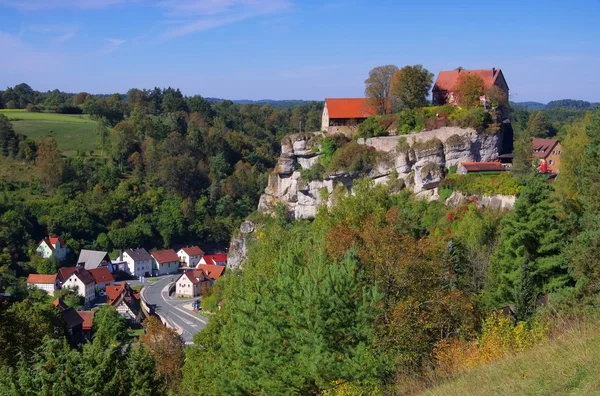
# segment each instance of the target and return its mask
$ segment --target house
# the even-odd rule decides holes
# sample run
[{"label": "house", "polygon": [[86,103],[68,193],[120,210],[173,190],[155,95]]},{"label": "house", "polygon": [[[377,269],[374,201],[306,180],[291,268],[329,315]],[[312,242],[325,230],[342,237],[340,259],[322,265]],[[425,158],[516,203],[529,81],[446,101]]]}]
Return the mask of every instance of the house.
[{"label": "house", "polygon": [[219,279],[225,271],[225,266],[217,265],[199,265],[196,270],[193,271],[195,277],[200,278],[203,276],[204,279],[210,281],[211,287],[215,280]]},{"label": "house", "polygon": [[153,260],[151,255],[143,248],[137,248],[135,249],[128,249],[123,252],[122,256],[122,260],[127,263],[126,270],[129,274],[135,277],[150,276],[152,272],[152,266]]},{"label": "house", "polygon": [[178,257],[179,257],[182,264],[186,264],[184,266],[190,267],[192,268],[196,266],[200,260],[204,255],[204,253],[199,246],[192,246],[190,247],[185,247],[181,249],[177,253]]},{"label": "house", "polygon": [[457,170],[458,174],[483,173],[494,172],[500,172],[505,171],[504,166],[499,162],[462,162]]},{"label": "house", "polygon": [[106,286],[113,284],[116,281],[106,266],[94,269],[88,271],[92,274],[92,275],[97,286],[99,290],[105,290]]},{"label": "house", "polygon": [[67,306],[59,297],[53,301],[54,308],[55,307],[58,309],[65,324],[66,329],[70,339],[75,343],[79,343],[83,342],[83,325],[84,321],[77,311],[71,307]]},{"label": "house", "polygon": [[50,236],[41,240],[36,248],[36,253],[43,258],[47,259],[54,256],[60,261],[64,261],[66,257],[70,250],[62,240],[57,236]]},{"label": "house", "polygon": [[111,260],[107,252],[103,251],[85,250],[81,250],[81,251],[77,261],[77,266],[85,268],[87,270],[93,269],[101,267],[107,267],[111,273],[114,272]]},{"label": "house", "polygon": [[196,267],[197,269],[201,265],[212,265],[225,266],[227,263],[227,254],[216,254],[214,255],[206,255],[201,258],[198,265]]},{"label": "house", "polygon": [[[195,271],[186,271],[176,280],[176,297],[189,298],[193,298],[197,297],[201,295],[201,283],[205,281],[203,272],[200,271],[199,273],[195,274]],[[195,275],[199,275],[198,277]]]},{"label": "house", "polygon": [[326,98],[322,115],[322,121],[321,130],[327,132],[334,134],[336,133],[351,134],[356,130],[358,125],[369,117],[377,114],[376,108],[368,103],[368,98]]},{"label": "house", "polygon": [[29,274],[26,282],[28,287],[33,287],[38,288],[45,291],[49,294],[53,294],[58,288],[57,279],[57,274],[48,275],[42,274]]},{"label": "house", "polygon": [[89,340],[91,339],[93,328],[94,311],[77,311],[77,312],[82,319],[83,320],[82,327],[82,335],[84,339]]},{"label": "house", "polygon": [[63,267],[58,270],[57,277],[57,284],[60,289],[64,283],[79,267]]},{"label": "house", "polygon": [[542,164],[546,172],[559,173],[560,161],[562,151],[562,147],[560,143],[557,139],[550,139],[534,138],[532,141],[533,156],[539,159]]},{"label": "house", "polygon": [[[439,105],[450,104],[454,106],[458,106],[458,94],[457,89],[461,76],[468,75],[477,75],[483,80],[485,91],[492,86],[497,86],[506,95],[507,100],[509,96],[509,88],[501,70],[493,68],[492,69],[474,70],[467,70],[461,69],[446,71],[441,71],[438,76],[432,90],[432,100],[434,105]],[[484,104],[488,103],[484,95],[481,99]]]},{"label": "house", "polygon": [[84,298],[85,303],[88,303],[94,299],[96,295],[96,291],[95,289],[96,285],[94,277],[90,272],[84,268],[80,267],[69,276],[62,286],[64,288],[69,288],[73,289],[77,286],[78,294]]},{"label": "house", "polygon": [[174,274],[178,273],[180,264],[178,254],[172,249],[167,249],[169,250],[164,250],[152,252],[151,255],[153,259],[153,275],[158,276],[168,274]]},{"label": "house", "polygon": [[118,285],[106,286],[107,303],[116,308],[116,310],[130,322],[135,323],[140,323],[142,316],[141,304],[139,291],[133,290],[127,282]]}]

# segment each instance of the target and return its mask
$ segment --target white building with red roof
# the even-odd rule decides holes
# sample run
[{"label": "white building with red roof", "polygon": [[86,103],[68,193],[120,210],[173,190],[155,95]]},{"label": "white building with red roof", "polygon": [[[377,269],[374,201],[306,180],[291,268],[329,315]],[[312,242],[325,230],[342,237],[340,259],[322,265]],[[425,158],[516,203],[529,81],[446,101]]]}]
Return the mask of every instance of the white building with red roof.
[{"label": "white building with red roof", "polygon": [[77,288],[79,295],[85,299],[83,300],[87,303],[91,301],[95,298],[96,294],[96,289],[95,291],[96,283],[94,277],[90,272],[84,268],[78,267],[66,280],[62,285],[63,288],[69,288],[73,289]]},{"label": "white building with red roof", "polygon": [[64,261],[69,251],[69,249],[63,241],[57,236],[49,236],[49,237],[42,239],[39,243],[36,249],[36,253],[42,257],[47,259],[54,255],[59,261]]},{"label": "white building with red roof", "polygon": [[377,114],[376,108],[369,104],[367,98],[326,98],[322,115],[322,123],[321,130],[332,133],[343,133],[347,134],[353,131],[357,125],[365,120],[369,117]]},{"label": "white building with red roof", "polygon": [[185,247],[179,250],[177,254],[180,259],[181,263],[188,267],[195,267],[203,256],[204,256],[204,252],[202,250],[199,246],[192,246],[190,247]]},{"label": "white building with red roof", "polygon": [[432,90],[432,100],[434,105],[439,105],[450,104],[454,106],[458,105],[458,87],[462,77],[469,75],[475,75],[481,78],[484,84],[484,89],[487,90],[492,86],[496,86],[505,93],[507,100],[509,96],[509,88],[501,70],[497,68],[477,70],[467,70],[459,68],[455,70],[440,71]]},{"label": "white building with red roof", "polygon": [[34,287],[45,291],[49,294],[53,294],[58,288],[57,279],[57,274],[45,275],[47,274],[29,274],[26,282],[28,287]]},{"label": "white building with red roof", "polygon": [[112,285],[115,281],[114,277],[110,272],[107,267],[102,267],[90,270],[89,271],[92,275],[97,286],[99,290],[105,290],[107,286]]},{"label": "white building with red roof", "polygon": [[201,295],[201,284],[204,280],[204,276],[203,273],[197,274],[201,276],[198,276],[192,271],[186,271],[176,280],[176,297],[183,298],[193,298],[197,297]]},{"label": "white building with red roof", "polygon": [[153,259],[153,275],[157,276],[169,274],[175,274],[179,272],[180,263],[178,254],[172,249],[167,249],[169,250],[164,250],[152,252],[151,255]]},{"label": "white building with red roof", "polygon": [[226,266],[227,262],[227,254],[216,254],[212,255],[204,255],[200,260],[196,268],[200,268],[201,265],[207,265]]}]

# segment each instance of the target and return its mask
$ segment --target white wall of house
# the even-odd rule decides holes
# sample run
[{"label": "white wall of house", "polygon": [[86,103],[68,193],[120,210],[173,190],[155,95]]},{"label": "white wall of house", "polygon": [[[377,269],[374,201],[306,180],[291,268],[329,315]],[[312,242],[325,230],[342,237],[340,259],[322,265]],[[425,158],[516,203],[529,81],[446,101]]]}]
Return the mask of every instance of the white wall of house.
[{"label": "white wall of house", "polygon": [[45,241],[42,241],[36,249],[36,253],[43,258],[48,259],[53,255],[60,261],[64,261],[69,250],[68,248],[61,248],[59,243],[54,246],[54,250],[51,249]]},{"label": "white wall of house", "polygon": [[131,275],[136,277],[145,276],[146,273],[152,273],[152,268],[153,264],[151,259],[146,260],[136,261],[132,258],[125,252],[123,254],[123,259],[127,264],[127,272]]},{"label": "white wall of house", "polygon": [[198,263],[200,260],[202,256],[198,255],[190,255],[186,253],[182,248],[178,253],[178,257],[186,263],[188,267],[195,267]]},{"label": "white wall of house", "polygon": [[45,291],[49,294],[53,294],[57,289],[56,284],[52,283],[29,283],[28,286],[30,287],[34,287]]},{"label": "white wall of house", "polygon": [[179,272],[179,268],[180,264],[179,261],[162,263],[158,263],[156,260],[152,260],[154,261],[154,275],[158,276],[170,274],[176,274]]},{"label": "white wall of house", "polygon": [[86,285],[75,275],[77,274],[73,274],[64,282],[63,287],[73,288],[78,287],[78,294],[83,297],[86,303],[92,301],[95,297],[95,287],[96,285],[93,281]]},{"label": "white wall of house", "polygon": [[199,284],[193,284],[188,277],[184,275],[179,278],[176,283],[176,296],[179,297],[192,298],[196,297],[200,295],[200,291]]},{"label": "white wall of house", "polygon": [[328,131],[329,127],[329,116],[327,107],[326,103],[325,103],[322,115],[322,120],[321,131]]}]

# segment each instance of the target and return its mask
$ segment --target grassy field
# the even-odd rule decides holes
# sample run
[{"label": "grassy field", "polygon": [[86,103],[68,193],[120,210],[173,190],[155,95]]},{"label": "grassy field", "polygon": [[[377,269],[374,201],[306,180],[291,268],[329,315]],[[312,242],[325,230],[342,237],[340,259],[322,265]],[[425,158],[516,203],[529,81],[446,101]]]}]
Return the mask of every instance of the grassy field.
[{"label": "grassy field", "polygon": [[70,115],[51,113],[34,113],[21,110],[0,110],[0,114],[3,114],[12,120],[13,127],[16,133],[25,135],[33,139],[41,137],[53,137],[57,141],[59,148],[64,155],[68,156],[72,156],[76,154],[77,150],[84,151],[96,150],[97,137],[95,132],[96,122],[90,120],[88,115]]},{"label": "grassy field", "polygon": [[423,394],[434,396],[465,395],[600,395],[600,331],[597,326],[585,325],[569,332],[558,339],[523,353],[489,365],[472,370],[445,384],[429,390]]}]

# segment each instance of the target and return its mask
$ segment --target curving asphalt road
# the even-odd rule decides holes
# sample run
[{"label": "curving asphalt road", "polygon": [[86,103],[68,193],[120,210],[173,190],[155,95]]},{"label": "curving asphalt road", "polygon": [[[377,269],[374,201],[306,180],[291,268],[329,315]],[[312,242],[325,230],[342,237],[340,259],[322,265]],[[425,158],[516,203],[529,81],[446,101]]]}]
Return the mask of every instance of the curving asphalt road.
[{"label": "curving asphalt road", "polygon": [[172,297],[168,295],[167,287],[171,282],[171,278],[176,279],[179,275],[173,275],[173,277],[167,276],[158,281],[153,283],[149,282],[144,283],[144,287],[141,292],[143,298],[146,303],[156,305],[155,311],[169,326],[177,330],[187,344],[191,344],[193,336],[207,325],[208,319],[201,316],[188,309],[183,307],[185,305],[189,306],[197,298],[191,299],[184,299]]}]

